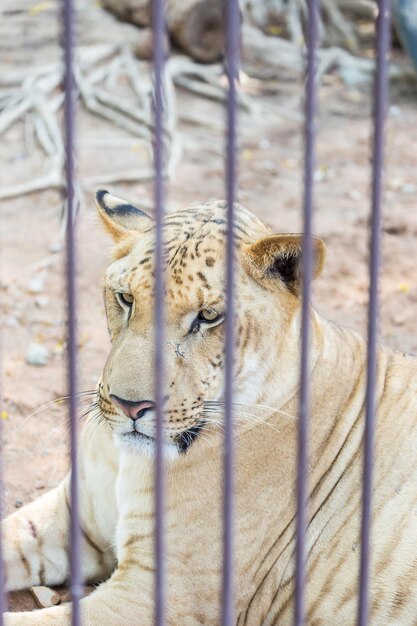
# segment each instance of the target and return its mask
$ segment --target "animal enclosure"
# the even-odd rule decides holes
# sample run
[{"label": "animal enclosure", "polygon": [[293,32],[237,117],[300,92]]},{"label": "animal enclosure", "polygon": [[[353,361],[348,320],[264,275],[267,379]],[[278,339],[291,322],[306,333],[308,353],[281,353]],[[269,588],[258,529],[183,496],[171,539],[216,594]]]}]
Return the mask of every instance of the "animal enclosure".
[{"label": "animal enclosure", "polygon": [[[305,624],[304,579],[309,403],[308,357],[311,290],[312,232],[329,234],[330,271],[317,287],[318,296],[332,316],[358,324],[363,318],[367,298],[366,259],[368,212],[371,204],[368,388],[363,522],[359,625],[368,624],[368,558],[372,481],[372,427],[375,410],[373,389],[378,312],[378,280],[380,264],[380,233],[386,231],[387,258],[403,260],[388,264],[382,290],[384,310],[389,312],[382,324],[383,336],[413,350],[412,314],[407,318],[405,302],[410,307],[416,296],[411,252],[415,243],[414,216],[404,214],[415,198],[413,160],[403,153],[415,155],[416,147],[409,135],[417,116],[415,105],[402,93],[389,109],[387,95],[390,18],[389,1],[379,1],[373,127],[362,108],[370,109],[372,101],[370,83],[358,90],[331,80],[319,86],[320,7],[318,0],[309,0],[305,92],[305,125],[301,114],[284,108],[285,102],[299,100],[302,86],[285,85],[280,93],[268,93],[268,87],[239,78],[239,8],[237,0],[227,2],[225,72],[222,78],[227,97],[220,102],[201,102],[200,116],[211,118],[209,141],[190,118],[182,123],[193,130],[188,135],[184,161],[178,166],[179,180],[167,184],[164,173],[167,145],[165,127],[169,120],[163,111],[171,102],[165,83],[164,28],[164,2],[153,1],[154,59],[153,124],[151,140],[155,175],[134,183],[134,191],[154,206],[157,229],[155,392],[157,414],[156,499],[156,625],[165,623],[164,530],[164,460],[161,452],[163,417],[161,392],[164,381],[164,315],[162,218],[168,207],[186,202],[189,194],[227,197],[228,248],[227,279],[224,503],[224,535],[223,626],[234,625],[233,534],[233,345],[234,260],[232,240],[235,200],[255,207],[282,230],[304,231],[303,278],[303,327],[300,360],[300,419],[299,423],[296,626]],[[22,416],[17,426],[11,425],[13,414],[23,414],[47,397],[65,395],[65,356],[68,352],[70,464],[76,468],[78,415],[83,403],[77,392],[97,382],[97,369],[106,351],[104,323],[90,320],[100,300],[98,281],[105,256],[102,250],[104,238],[87,210],[77,211],[79,171],[88,172],[95,157],[101,164],[110,160],[102,154],[116,145],[117,135],[109,136],[108,146],[96,139],[82,142],[89,127],[99,136],[101,128],[97,120],[77,110],[76,95],[81,83],[76,80],[74,6],[66,0],[62,20],[65,48],[65,152],[67,197],[64,212],[66,255],[45,238],[57,216],[57,192],[34,190],[29,197],[18,196],[5,204],[2,233],[3,299],[4,418],[2,424],[5,452],[2,475],[7,488],[5,509],[9,511],[32,493],[45,489],[45,482],[63,474],[64,460],[57,454],[42,456],[44,441],[32,441],[37,429]],[[74,604],[73,625],[81,624],[78,601],[83,593],[78,557],[80,540],[77,518],[77,471],[72,471],[71,592]],[[383,185],[385,119],[388,114],[391,134],[389,138],[390,211],[383,223],[381,214]],[[136,156],[146,170],[145,148],[125,136],[120,144],[133,171],[136,167]],[[48,346],[45,368],[36,369],[24,349],[27,343]],[[53,405],[45,423],[58,448],[65,428],[56,429],[57,405]],[[3,160],[21,138],[13,128],[0,151]],[[179,108],[190,108],[196,95],[183,91]],[[17,283],[18,302],[29,301],[20,311],[10,298]],[[93,185],[101,186],[98,173],[86,186],[89,204]],[[65,265],[67,282],[66,292],[60,287],[59,276]],[[368,194],[371,169],[363,167],[372,156],[372,192]],[[29,467],[37,467],[33,483],[29,483],[27,475]],[[68,329],[55,321],[68,314]],[[31,459],[23,461],[22,451],[31,447]],[[26,399],[27,385],[34,388],[33,398]],[[16,338],[29,320],[30,330]],[[273,109],[278,108],[282,117],[277,123]],[[36,168],[36,154],[28,168]],[[23,463],[23,471],[9,471]],[[51,371],[60,364],[60,376]],[[341,207],[334,207],[334,194]],[[124,154],[114,160],[123,163]],[[281,151],[277,165],[275,153]]]}]

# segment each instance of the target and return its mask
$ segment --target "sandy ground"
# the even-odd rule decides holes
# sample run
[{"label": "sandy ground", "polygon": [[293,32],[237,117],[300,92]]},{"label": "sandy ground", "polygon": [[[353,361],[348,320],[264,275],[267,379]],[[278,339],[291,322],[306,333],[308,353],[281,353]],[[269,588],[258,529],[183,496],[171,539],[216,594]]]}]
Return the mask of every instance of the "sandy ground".
[{"label": "sandy ground", "polygon": [[[66,403],[44,404],[66,395],[65,342],[65,289],[62,253],[50,252],[59,239],[61,204],[58,192],[48,191],[1,202],[1,280],[3,425],[6,512],[10,512],[56,485],[67,469]],[[327,266],[315,285],[314,300],[316,307],[327,317],[365,332],[368,279],[367,274],[367,254],[370,195],[371,109],[369,84],[359,88],[343,87],[335,77],[329,77],[320,91],[320,114],[318,119],[315,233],[325,240],[328,251]],[[417,88],[412,86],[404,92],[393,88],[388,118],[385,203],[384,208],[383,265],[380,284],[381,304],[381,339],[396,349],[417,351],[416,323],[417,297],[416,253],[417,247]],[[302,176],[302,124],[296,119],[280,117],[275,110],[292,102],[290,110],[296,113],[302,93],[300,85],[285,84],[273,95],[252,82],[243,87],[253,94],[259,111],[240,114],[239,200],[280,232],[295,232],[301,230]],[[110,241],[98,222],[92,200],[95,188],[85,188],[86,201],[78,220],[78,256],[79,389],[92,389],[102,369],[109,347],[99,280],[109,258]],[[223,106],[177,90],[178,106],[210,121],[209,126],[181,123],[179,130],[184,139],[183,156],[168,190],[168,210],[215,197],[224,197],[223,150]],[[83,175],[132,167],[142,158],[134,140],[122,150],[92,145],[96,139],[130,135],[79,110],[78,176],[82,181]],[[16,124],[2,138],[0,145],[0,186],[27,179],[43,167],[38,150],[27,150],[24,125]],[[152,194],[151,185],[111,185],[110,190],[133,201]],[[49,349],[48,364],[37,367],[26,363],[27,348],[36,341]],[[42,56],[41,48],[30,51],[32,55]],[[25,595],[24,606],[33,606]]]}]

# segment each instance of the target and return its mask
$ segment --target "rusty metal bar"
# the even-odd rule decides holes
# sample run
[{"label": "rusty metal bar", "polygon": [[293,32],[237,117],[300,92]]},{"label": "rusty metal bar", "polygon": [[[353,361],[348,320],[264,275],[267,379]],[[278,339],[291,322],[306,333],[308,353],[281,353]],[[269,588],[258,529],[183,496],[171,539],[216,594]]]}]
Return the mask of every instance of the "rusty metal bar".
[{"label": "rusty metal bar", "polygon": [[310,351],[310,311],[313,252],[312,225],[314,198],[313,194],[315,161],[315,123],[317,103],[317,72],[318,66],[317,51],[319,43],[319,0],[308,0],[307,58],[305,105],[305,135],[303,221],[302,284],[301,352],[298,445],[297,476],[296,556],[295,587],[295,609],[294,622],[295,626],[303,626],[305,622],[305,563],[306,559],[305,540],[307,524],[308,446],[308,425],[310,405],[309,365]]},{"label": "rusty metal bar", "polygon": [[68,317],[67,324],[69,405],[70,428],[70,449],[71,469],[70,494],[71,509],[70,514],[70,573],[71,579],[70,586],[72,601],[72,626],[80,626],[81,622],[80,613],[80,603],[83,593],[83,583],[81,575],[80,550],[80,538],[78,486],[78,473],[77,462],[78,452],[77,429],[77,345],[76,312],[77,303],[76,290],[76,272],[75,209],[74,186],[75,179],[74,170],[74,136],[75,132],[74,115],[74,104],[76,96],[76,90],[74,76],[74,51],[75,17],[73,0],[63,0],[63,7],[64,62],[65,66],[65,99],[64,106],[67,206],[66,273]]},{"label": "rusty metal bar", "polygon": [[373,459],[375,415],[376,410],[375,393],[377,367],[378,301],[378,283],[380,263],[381,208],[382,204],[384,154],[385,142],[384,131],[388,97],[388,57],[390,46],[390,17],[391,5],[390,0],[379,0],[378,4],[376,54],[376,71],[374,89],[374,126],[373,149],[372,199],[369,272],[370,276],[368,315],[368,349],[365,432],[364,437],[364,459],[360,571],[360,581],[358,615],[358,626],[367,626],[369,613],[369,585],[370,551],[372,471]]},{"label": "rusty metal bar", "polygon": [[226,69],[228,81],[226,161],[227,235],[226,260],[226,303],[225,336],[225,428],[224,451],[224,494],[223,543],[223,581],[222,626],[235,626],[234,605],[234,457],[233,432],[233,372],[234,350],[234,317],[235,313],[234,300],[235,295],[234,274],[235,259],[234,244],[234,205],[236,197],[236,185],[237,181],[236,164],[237,134],[237,86],[239,70],[240,14],[238,0],[229,0],[227,4],[226,25]]},{"label": "rusty metal bar", "polygon": [[163,86],[165,54],[165,0],[154,0],[152,10],[154,41],[154,117],[155,127],[154,156],[155,178],[154,189],[156,228],[155,308],[155,391],[156,413],[156,452],[155,475],[155,560],[156,564],[155,585],[155,626],[164,626],[166,621],[165,564],[165,536],[164,513],[165,501],[164,458],[163,443],[164,413],[163,406],[165,379],[164,356],[164,304],[163,229],[163,222],[165,210],[164,203],[164,191],[163,172],[164,164],[163,135],[164,115]]}]

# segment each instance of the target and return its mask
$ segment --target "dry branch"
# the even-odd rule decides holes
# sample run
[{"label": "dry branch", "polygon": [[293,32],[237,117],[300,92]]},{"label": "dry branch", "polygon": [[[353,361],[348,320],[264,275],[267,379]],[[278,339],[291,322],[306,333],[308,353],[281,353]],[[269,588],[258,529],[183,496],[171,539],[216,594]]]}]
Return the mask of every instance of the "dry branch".
[{"label": "dry branch", "polygon": [[64,187],[64,179],[62,173],[62,167],[60,168],[55,168],[46,175],[27,182],[6,187],[2,187],[0,190],[0,199],[2,200],[29,194],[38,191],[42,191],[53,188],[60,189]]},{"label": "dry branch", "polygon": [[[242,64],[245,71],[249,76],[264,80],[274,79],[285,80],[299,80],[303,74],[305,66],[304,49],[290,41],[276,37],[267,36],[259,29],[248,24],[244,24],[242,30],[243,47]],[[349,85],[356,85],[368,82],[372,78],[375,68],[375,61],[369,58],[356,56],[344,49],[335,46],[328,48],[320,48],[319,53],[319,66],[318,75],[319,81],[328,71],[336,71],[344,82]],[[410,67],[391,63],[389,68],[390,78],[409,80],[412,74]]]},{"label": "dry branch", "polygon": [[340,9],[344,11],[346,15],[350,15],[355,18],[358,19],[373,21],[377,14],[377,3],[373,0],[338,0],[338,5]]},{"label": "dry branch", "polygon": [[[63,65],[59,62],[51,66],[22,70],[14,78],[1,72],[1,84],[8,86],[8,92],[1,94],[0,102],[0,134],[18,121],[27,119],[26,129],[26,139],[29,149],[33,148],[33,132],[49,163],[49,172],[43,176],[1,189],[0,195],[2,199],[41,190],[52,187],[63,188],[64,145],[58,117],[63,101],[62,93],[55,94],[62,81]],[[125,50],[120,51],[113,46],[81,47],[75,61],[75,75],[78,91],[87,110],[102,117],[126,130],[135,137],[143,138],[148,144],[150,155],[153,132],[151,113],[152,86],[149,72],[147,79],[147,89],[141,88],[139,102],[127,102],[117,95],[117,90],[108,91],[102,85],[109,77],[109,72],[114,74],[111,79],[116,83],[124,68],[126,62],[135,63]],[[136,179],[132,172],[114,172],[111,176],[111,180],[149,180],[150,170],[145,173],[136,172]],[[171,136],[166,135],[166,152],[170,155]],[[115,58],[104,66],[98,65],[111,56]],[[175,127],[175,123],[170,120],[170,128]]]},{"label": "dry branch", "polygon": [[[135,59],[130,35],[123,46],[106,43],[99,45],[83,45],[78,48],[75,64],[76,82],[82,104],[90,112],[121,128],[146,146],[149,163],[140,171],[126,170],[91,176],[82,183],[130,181],[148,181],[152,176],[153,106],[153,84],[151,64]],[[25,123],[25,140],[30,153],[39,145],[49,171],[36,179],[0,189],[0,199],[50,187],[63,188],[64,149],[60,121],[63,100],[62,87],[63,66],[60,60],[35,67],[19,68],[9,72],[0,70],[0,135],[20,120]],[[285,7],[290,40],[266,35],[260,28],[244,22],[242,28],[243,69],[248,75],[261,80],[264,88],[269,80],[298,80],[303,76],[305,61],[302,40],[305,16],[305,0],[251,0],[252,5],[261,8],[276,6]],[[186,89],[198,96],[224,102],[228,99],[223,64],[202,65],[185,56],[174,55],[166,63],[164,91],[166,176],[173,177],[184,143],[178,131],[178,116],[190,123],[203,125],[217,132],[224,124],[189,111],[177,111],[175,86]],[[167,19],[172,38],[194,58],[207,61],[222,55],[223,30],[222,18],[224,0],[167,0]],[[357,57],[337,47],[320,50],[319,80],[325,72],[336,69],[345,82],[352,84],[370,80],[374,67],[373,60]],[[347,27],[346,15],[348,10],[359,14],[370,12],[375,5],[371,0],[322,0],[328,22],[339,38],[355,40],[354,31]],[[149,23],[149,0],[104,0],[105,5],[129,6],[141,11],[143,23]],[[153,47],[150,29],[135,30],[135,37],[144,45],[143,56]],[[243,93],[238,104],[252,115],[256,110],[254,99]],[[291,120],[298,116],[291,101],[287,103],[288,111],[274,107],[274,113]],[[37,33],[39,40],[49,40],[45,20]],[[132,93],[130,98],[118,90],[121,84]],[[398,76],[403,70],[391,65],[391,74]],[[112,25],[117,24],[109,14],[102,12]],[[89,8],[88,24],[93,24],[93,12]],[[19,18],[23,24],[25,19],[23,13]],[[0,24],[0,36],[5,27]]]},{"label": "dry branch", "polygon": [[[153,177],[152,162],[152,144],[154,132],[152,99],[153,95],[152,73],[149,65],[135,59],[129,49],[116,49],[112,46],[81,47],[75,59],[75,80],[81,100],[88,111],[109,121],[145,143],[150,160],[149,169],[121,171],[89,177],[84,184],[124,181],[148,181]],[[63,103],[63,94],[56,91],[61,88],[63,67],[58,61],[55,65],[30,68],[20,72],[18,77],[11,77],[5,73],[0,73],[2,82],[6,87],[6,92],[0,94],[0,134],[19,120],[26,121],[26,140],[29,152],[33,152],[35,137],[49,164],[49,172],[43,176],[1,189],[0,198],[6,198],[42,190],[50,187],[63,188],[64,146],[58,117]],[[221,82],[222,70],[221,66],[201,68],[185,57],[174,57],[167,62],[164,83],[165,114],[164,133],[165,153],[167,157],[165,175],[172,178],[181,157],[183,143],[177,131],[175,81],[180,81],[183,75],[196,83],[189,88],[200,95],[213,97],[220,100],[225,99],[225,89]],[[118,81],[122,78],[127,79],[132,89],[133,101],[119,95],[117,89]]]},{"label": "dry branch", "polygon": [[249,75],[262,79],[276,78],[278,76],[283,80],[291,80],[298,79],[303,69],[303,60],[301,47],[285,39],[267,36],[259,29],[249,24],[243,24],[242,29],[242,62],[243,68]]},{"label": "dry branch", "polygon": [[[303,44],[308,16],[306,0],[247,0],[243,0],[243,12],[247,21],[264,32],[281,36],[299,45]],[[341,47],[355,53],[359,53],[361,34],[357,26],[357,19],[373,21],[375,17],[377,6],[375,0],[321,0],[323,25],[321,38],[324,45]]]},{"label": "dry branch", "polygon": [[133,170],[125,170],[112,173],[92,176],[88,177],[83,181],[85,185],[112,184],[120,182],[147,182],[153,180],[154,176],[154,170],[152,169],[142,171],[135,169]]},{"label": "dry branch", "polygon": [[359,53],[360,47],[358,33],[355,25],[353,21],[346,18],[335,0],[322,0],[322,5],[324,18],[326,22],[325,29],[325,35],[328,44],[345,48],[354,53]]}]

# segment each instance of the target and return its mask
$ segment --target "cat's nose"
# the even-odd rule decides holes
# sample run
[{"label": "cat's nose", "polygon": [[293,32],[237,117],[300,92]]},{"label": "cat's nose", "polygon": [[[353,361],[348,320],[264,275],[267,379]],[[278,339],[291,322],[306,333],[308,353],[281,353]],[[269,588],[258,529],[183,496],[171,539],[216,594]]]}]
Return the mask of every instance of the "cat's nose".
[{"label": "cat's nose", "polygon": [[123,412],[134,421],[143,417],[147,411],[152,410],[155,406],[155,402],[146,400],[138,401],[134,401],[126,400],[115,395],[111,394],[110,397],[113,402],[122,409]]}]

